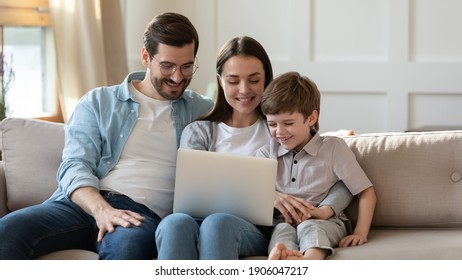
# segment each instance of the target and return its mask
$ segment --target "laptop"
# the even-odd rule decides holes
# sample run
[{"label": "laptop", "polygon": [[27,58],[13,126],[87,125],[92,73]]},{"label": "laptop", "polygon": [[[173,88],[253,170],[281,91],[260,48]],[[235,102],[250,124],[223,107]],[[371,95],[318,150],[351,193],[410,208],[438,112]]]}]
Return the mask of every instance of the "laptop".
[{"label": "laptop", "polygon": [[229,213],[242,218],[256,225],[270,226],[273,222],[273,215],[277,166],[277,160],[265,158],[196,150],[180,148],[178,151],[173,209],[174,213],[185,213],[195,218],[202,219],[213,213]]}]

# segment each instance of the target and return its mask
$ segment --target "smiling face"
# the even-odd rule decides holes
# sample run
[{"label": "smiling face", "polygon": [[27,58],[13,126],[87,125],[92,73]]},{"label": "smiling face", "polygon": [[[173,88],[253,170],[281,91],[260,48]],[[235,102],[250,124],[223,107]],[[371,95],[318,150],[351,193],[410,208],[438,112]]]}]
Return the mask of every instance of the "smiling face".
[{"label": "smiling face", "polygon": [[221,78],[219,79],[225,95],[225,98],[228,103],[233,109],[233,117],[249,115],[258,117],[258,113],[255,109],[259,106],[264,88],[265,78],[265,73],[262,62],[254,56],[233,56],[226,61],[222,67]]},{"label": "smiling face", "polygon": [[306,119],[304,117],[300,112],[286,112],[272,115],[268,114],[267,117],[267,122],[270,130],[271,136],[277,140],[286,150],[292,150],[299,151],[311,140],[311,127],[316,123],[318,115],[318,111],[313,111],[311,115]]},{"label": "smiling face", "polygon": [[[180,70],[180,67],[193,64],[194,62],[194,43],[191,43],[182,47],[176,47],[163,44],[159,44],[158,51],[154,56],[154,58],[150,58],[148,53],[143,47],[142,54],[143,64],[147,69],[152,86],[155,92],[152,93],[153,97],[162,100],[174,100],[180,98],[187,87],[191,82],[192,76],[184,76]],[[177,69],[171,74],[164,75],[161,70],[161,65],[174,65]]]}]

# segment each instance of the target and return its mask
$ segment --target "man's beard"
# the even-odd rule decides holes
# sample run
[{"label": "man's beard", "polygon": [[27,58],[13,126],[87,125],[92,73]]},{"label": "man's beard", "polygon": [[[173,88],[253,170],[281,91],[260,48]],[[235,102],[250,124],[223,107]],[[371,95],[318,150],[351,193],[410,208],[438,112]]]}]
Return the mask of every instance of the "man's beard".
[{"label": "man's beard", "polygon": [[192,79],[184,79],[180,82],[184,85],[178,90],[166,92],[162,90],[162,86],[163,86],[165,82],[170,82],[174,84],[176,84],[174,82],[169,79],[162,78],[160,79],[155,77],[151,77],[151,82],[154,88],[158,93],[161,97],[167,100],[175,100],[180,98],[183,94],[187,87],[190,83]]}]

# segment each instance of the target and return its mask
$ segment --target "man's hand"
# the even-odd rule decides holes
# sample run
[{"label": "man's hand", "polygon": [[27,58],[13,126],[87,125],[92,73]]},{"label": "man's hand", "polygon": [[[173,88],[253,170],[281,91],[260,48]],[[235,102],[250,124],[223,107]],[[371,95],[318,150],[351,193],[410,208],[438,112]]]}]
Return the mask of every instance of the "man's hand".
[{"label": "man's hand", "polygon": [[101,242],[106,232],[113,233],[116,226],[121,226],[127,228],[131,226],[131,225],[140,226],[145,219],[144,217],[137,213],[127,210],[115,209],[102,197],[97,189],[93,187],[83,187],[74,191],[71,196],[71,200],[81,207],[85,212],[94,217],[99,230],[97,242]]},{"label": "man's hand", "polygon": [[101,242],[106,232],[110,233],[114,232],[116,226],[121,226],[127,228],[129,228],[132,224],[136,226],[141,226],[142,222],[144,221],[144,217],[139,214],[129,210],[122,210],[114,208],[108,204],[108,206],[94,214],[94,218],[99,229],[97,242]]}]

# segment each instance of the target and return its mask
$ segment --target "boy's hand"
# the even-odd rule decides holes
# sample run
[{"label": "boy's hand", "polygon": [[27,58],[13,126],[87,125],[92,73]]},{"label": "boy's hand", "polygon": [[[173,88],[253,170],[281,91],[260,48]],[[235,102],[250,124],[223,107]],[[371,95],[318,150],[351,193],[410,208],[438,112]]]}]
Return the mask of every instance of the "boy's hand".
[{"label": "boy's hand", "polygon": [[352,234],[345,237],[339,242],[339,247],[344,247],[361,245],[365,244],[368,240],[367,241],[367,237],[360,235],[356,234]]},{"label": "boy's hand", "polygon": [[281,193],[276,191],[274,206],[284,217],[286,223],[293,224],[293,223],[298,224],[312,217],[313,213],[316,209],[312,204],[304,200],[305,199],[295,197],[288,194]]}]

